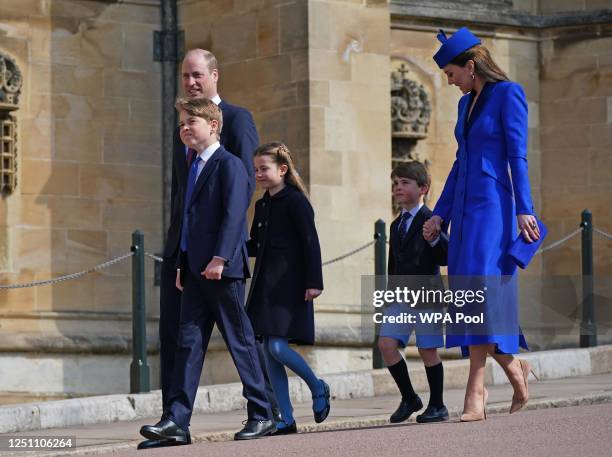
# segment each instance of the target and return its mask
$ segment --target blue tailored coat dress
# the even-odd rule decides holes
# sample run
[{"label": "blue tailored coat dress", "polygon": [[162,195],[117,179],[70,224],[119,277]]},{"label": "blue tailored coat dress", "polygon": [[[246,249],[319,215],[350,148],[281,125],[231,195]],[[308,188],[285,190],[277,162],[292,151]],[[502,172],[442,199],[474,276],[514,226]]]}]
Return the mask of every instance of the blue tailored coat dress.
[{"label": "blue tailored coat dress", "polygon": [[[461,346],[464,356],[468,354],[468,345],[494,343],[499,353],[518,353],[519,347],[528,348],[518,323],[517,269],[507,253],[517,234],[516,215],[521,214],[534,214],[528,174],[527,154],[528,114],[526,98],[520,85],[511,81],[486,82],[468,120],[468,113],[475,94],[469,93],[460,98],[455,135],[458,145],[457,155],[441,195],[434,209],[434,214],[442,218],[445,226],[451,225],[448,252],[448,273],[454,288],[465,286],[488,286],[484,302],[471,308],[474,313],[484,312],[485,323],[477,328],[455,324],[447,325],[446,347]],[[464,304],[462,308],[448,307],[466,314],[471,310]]]}]

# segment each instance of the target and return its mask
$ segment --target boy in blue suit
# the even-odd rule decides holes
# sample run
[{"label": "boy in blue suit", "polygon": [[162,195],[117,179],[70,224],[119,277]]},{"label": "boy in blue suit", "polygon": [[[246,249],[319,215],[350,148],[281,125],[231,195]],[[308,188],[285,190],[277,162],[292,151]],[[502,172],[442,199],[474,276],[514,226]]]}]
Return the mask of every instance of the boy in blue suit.
[{"label": "boy in blue suit", "polygon": [[[443,290],[439,266],[446,264],[448,246],[446,234],[442,234],[436,239],[429,242],[423,238],[422,229],[424,222],[430,218],[433,212],[422,202],[430,187],[430,177],[426,168],[420,162],[412,161],[397,166],[391,173],[393,195],[395,202],[401,209],[401,214],[391,223],[388,268],[389,280],[388,289],[393,290],[397,287],[405,287],[415,290],[424,289]],[[423,403],[412,387],[406,363],[398,349],[405,347],[413,330],[416,335],[416,345],[424,363],[430,390],[429,404],[425,411],[417,417],[417,422],[423,423],[444,421],[449,418],[448,411],[443,402],[443,366],[436,349],[444,346],[442,324],[424,323],[419,320],[421,314],[433,311],[435,304],[431,303],[422,308],[411,308],[406,304],[395,303],[385,309],[385,316],[397,316],[401,313],[410,314],[417,319],[414,324],[393,324],[386,322],[381,326],[378,345],[384,360],[402,395],[400,405],[390,418],[390,422],[395,423],[407,420],[411,414],[422,409]]]},{"label": "boy in blue suit", "polygon": [[[176,270],[175,266],[180,246],[181,229],[183,217],[182,195],[178,188],[184,191],[190,164],[193,159],[193,150],[190,150],[181,142],[178,126],[173,135],[171,199],[170,218],[164,250],[161,272],[160,295],[160,313],[159,326],[162,405],[166,408],[170,395],[170,387],[174,369],[175,351],[178,339],[181,293],[175,286]],[[209,51],[202,49],[191,49],[185,55],[181,67],[182,87],[186,98],[209,98],[222,110],[223,126],[220,136],[220,142],[226,150],[239,158],[246,169],[249,180],[250,196],[255,188],[253,168],[253,153],[259,144],[257,130],[251,113],[242,107],[231,104],[220,98],[217,87],[219,78],[219,67],[216,57]],[[269,381],[265,377],[268,399],[272,405],[274,414],[278,414],[278,407]],[[169,443],[147,440],[139,444],[139,449],[144,449],[167,446]],[[263,364],[263,353],[260,351],[260,360]],[[257,344],[259,351],[261,345]]]},{"label": "boy in blue suit", "polygon": [[169,401],[164,407],[162,418],[155,426],[143,426],[140,433],[150,440],[166,440],[181,444],[188,442],[188,429],[206,351],[214,324],[216,323],[232,356],[242,382],[247,403],[248,419],[244,428],[235,435],[235,439],[251,439],[269,435],[276,430],[264,389],[264,380],[258,357],[253,330],[244,308],[244,283],[249,274],[246,246],[247,234],[246,214],[249,203],[249,180],[239,159],[225,150],[218,142],[222,124],[221,111],[212,100],[201,98],[189,100],[181,99],[175,104],[180,114],[180,136],[184,144],[198,153],[192,161],[184,189],[178,189],[182,197],[183,219],[177,268],[176,287],[182,290],[180,327]]}]

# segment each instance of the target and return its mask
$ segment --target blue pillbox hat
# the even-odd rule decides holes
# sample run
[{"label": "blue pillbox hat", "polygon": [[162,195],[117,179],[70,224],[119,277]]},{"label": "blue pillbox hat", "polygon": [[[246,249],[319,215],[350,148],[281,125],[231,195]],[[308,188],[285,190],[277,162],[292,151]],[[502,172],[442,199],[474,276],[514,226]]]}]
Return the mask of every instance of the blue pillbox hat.
[{"label": "blue pillbox hat", "polygon": [[470,32],[466,27],[458,29],[449,39],[441,28],[437,38],[442,44],[439,49],[433,57],[433,58],[440,68],[442,68],[451,62],[454,58],[475,45],[481,44],[481,40]]},{"label": "blue pillbox hat", "polygon": [[519,233],[518,237],[512,244],[508,252],[509,257],[521,268],[524,270],[540,247],[547,234],[547,228],[539,219],[537,222],[539,227],[540,237],[539,239],[533,242],[529,243],[525,241],[521,233]]}]

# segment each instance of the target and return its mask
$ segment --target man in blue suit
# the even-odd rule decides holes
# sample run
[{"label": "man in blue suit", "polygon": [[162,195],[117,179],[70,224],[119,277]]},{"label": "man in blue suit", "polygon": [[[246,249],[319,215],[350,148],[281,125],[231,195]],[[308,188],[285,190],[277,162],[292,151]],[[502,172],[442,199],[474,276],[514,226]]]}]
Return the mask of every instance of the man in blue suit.
[{"label": "man in blue suit", "polygon": [[247,403],[248,419],[244,428],[235,435],[235,439],[252,439],[272,434],[276,429],[265,392],[263,375],[259,362],[253,329],[244,309],[244,281],[249,274],[246,245],[247,235],[246,213],[250,199],[246,172],[239,159],[229,153],[220,145],[218,132],[223,129],[221,111],[214,102],[205,98],[179,100],[176,105],[180,113],[180,138],[194,153],[185,186],[179,185],[178,192],[183,196],[183,216],[177,265],[176,288],[183,290],[179,327],[179,334],[169,398],[160,421],[155,425],[142,426],[141,434],[150,440],[166,441],[175,444],[185,444],[189,441],[188,430],[205,355],[214,324],[216,323],[231,354],[242,382]]}]

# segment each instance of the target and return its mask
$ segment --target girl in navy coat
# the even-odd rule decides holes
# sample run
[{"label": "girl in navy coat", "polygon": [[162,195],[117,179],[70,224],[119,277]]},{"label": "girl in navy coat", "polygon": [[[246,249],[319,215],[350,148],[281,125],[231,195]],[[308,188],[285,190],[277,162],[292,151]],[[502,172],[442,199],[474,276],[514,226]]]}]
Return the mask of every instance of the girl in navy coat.
[{"label": "girl in navy coat", "polygon": [[455,133],[458,146],[457,156],[431,218],[424,224],[424,238],[431,239],[439,233],[441,226],[451,224],[448,254],[448,273],[451,280],[469,285],[485,284],[486,300],[479,309],[485,316],[485,325],[477,329],[456,325],[447,325],[446,347],[461,346],[463,354],[470,356],[470,371],[461,421],[484,420],[487,392],[484,386],[484,373],[487,353],[501,365],[514,389],[510,414],[521,409],[528,400],[527,378],[531,369],[528,362],[512,357],[521,347],[528,348],[519,326],[516,265],[508,255],[508,251],[519,231],[528,243],[537,240],[540,236],[533,208],[527,168],[527,136],[528,128],[527,103],[521,86],[508,80],[506,75],[494,62],[489,52],[467,28],[461,28],[449,39],[442,31],[437,37],[443,44],[433,58],[447,76],[449,84],[456,85],[465,95],[459,100],[459,113]]},{"label": "girl in navy coat", "polygon": [[288,346],[290,342],[309,345],[314,343],[314,316],[312,300],[322,293],[323,285],[320,247],[314,221],[314,213],[306,194],[305,186],[296,171],[288,148],[282,143],[275,142],[259,146],[254,155],[255,179],[266,191],[262,198],[255,203],[255,213],[248,244],[249,256],[256,257],[255,267],[247,302],[247,310],[256,334],[263,339],[269,376],[279,403],[283,421],[277,424],[277,434],[296,433],[296,425],[292,412],[285,367],[288,367],[304,380],[312,392],[314,417],[316,422],[322,422],[328,416],[330,408],[329,386],[315,375],[303,358]]}]

